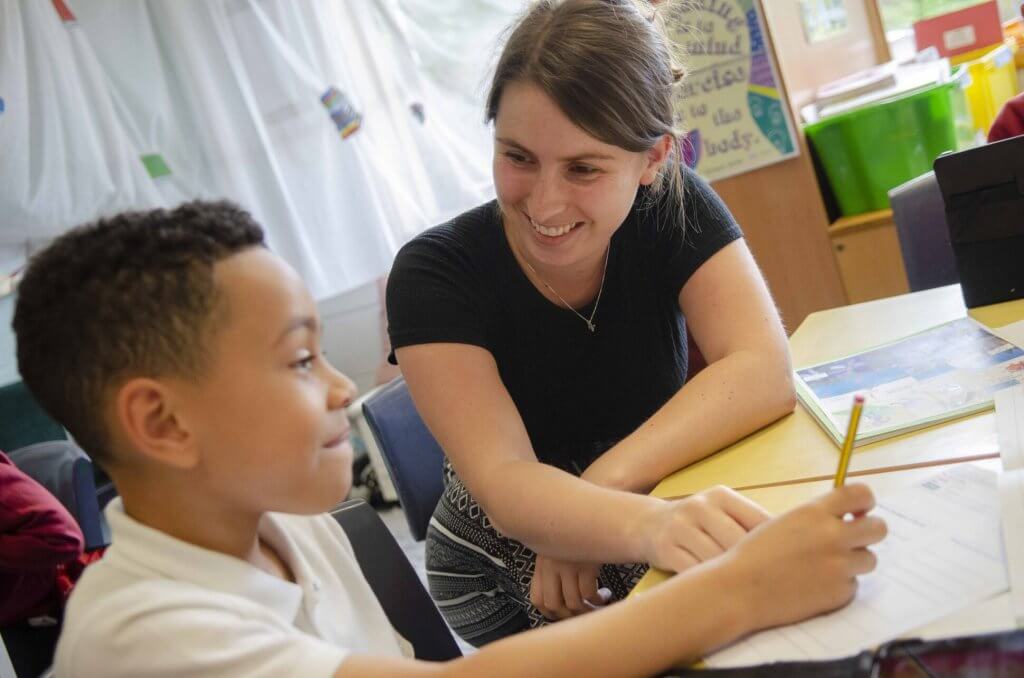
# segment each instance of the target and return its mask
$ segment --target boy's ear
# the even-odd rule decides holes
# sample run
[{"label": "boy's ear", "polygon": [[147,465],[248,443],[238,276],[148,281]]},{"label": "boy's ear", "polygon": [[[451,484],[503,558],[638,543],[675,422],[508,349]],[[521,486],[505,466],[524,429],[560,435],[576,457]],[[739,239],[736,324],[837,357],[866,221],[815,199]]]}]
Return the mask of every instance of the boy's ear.
[{"label": "boy's ear", "polygon": [[120,387],[116,400],[116,415],[128,443],[137,451],[152,460],[181,469],[193,468],[198,462],[199,456],[192,436],[178,409],[176,394],[165,384],[150,378],[133,378]]},{"label": "boy's ear", "polygon": [[647,151],[646,158],[646,166],[641,176],[640,181],[641,185],[649,185],[654,182],[661,168],[665,163],[671,153],[672,147],[674,140],[671,135],[665,134],[661,138],[652,148]]}]

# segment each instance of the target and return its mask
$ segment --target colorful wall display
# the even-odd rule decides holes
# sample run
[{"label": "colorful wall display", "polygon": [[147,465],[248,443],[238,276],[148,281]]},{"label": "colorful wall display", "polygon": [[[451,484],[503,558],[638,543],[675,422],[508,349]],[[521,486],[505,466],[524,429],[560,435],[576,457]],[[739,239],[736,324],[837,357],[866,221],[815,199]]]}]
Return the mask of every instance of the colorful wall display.
[{"label": "colorful wall display", "polygon": [[669,18],[668,28],[677,44],[683,47],[688,75],[676,92],[677,124],[687,132],[682,142],[685,159],[706,180],[713,181],[753,170],[797,155],[799,151],[788,105],[783,100],[776,66],[766,36],[763,14],[758,0],[690,0],[676,8]]}]

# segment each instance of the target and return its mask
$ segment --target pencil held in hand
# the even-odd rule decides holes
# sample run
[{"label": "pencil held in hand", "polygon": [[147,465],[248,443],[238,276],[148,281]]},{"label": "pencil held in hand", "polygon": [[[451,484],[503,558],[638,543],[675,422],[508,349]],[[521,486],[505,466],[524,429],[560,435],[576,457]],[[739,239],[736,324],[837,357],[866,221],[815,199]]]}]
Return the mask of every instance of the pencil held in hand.
[{"label": "pencil held in hand", "polygon": [[835,476],[834,483],[835,488],[841,487],[844,483],[852,453],[859,423],[865,399],[863,395],[858,394],[854,398],[853,404],[846,434],[841,451],[838,468]]}]

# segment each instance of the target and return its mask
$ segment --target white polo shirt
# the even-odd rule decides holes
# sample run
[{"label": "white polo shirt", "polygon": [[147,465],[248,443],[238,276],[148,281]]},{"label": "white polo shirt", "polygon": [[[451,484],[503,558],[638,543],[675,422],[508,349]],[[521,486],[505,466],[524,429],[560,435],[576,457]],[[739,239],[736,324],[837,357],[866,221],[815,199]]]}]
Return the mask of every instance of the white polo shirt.
[{"label": "white polo shirt", "polygon": [[126,515],[119,497],[105,511],[112,531],[112,544],[102,560],[88,567],[71,595],[55,659],[55,676],[93,677],[198,676],[331,676],[350,652],[402,656],[406,643],[398,637],[361,572],[345,533],[329,515],[305,516],[266,513],[260,524],[259,537],[272,546],[294,575],[296,584],[277,578],[244,561],[182,541],[140,523]]}]

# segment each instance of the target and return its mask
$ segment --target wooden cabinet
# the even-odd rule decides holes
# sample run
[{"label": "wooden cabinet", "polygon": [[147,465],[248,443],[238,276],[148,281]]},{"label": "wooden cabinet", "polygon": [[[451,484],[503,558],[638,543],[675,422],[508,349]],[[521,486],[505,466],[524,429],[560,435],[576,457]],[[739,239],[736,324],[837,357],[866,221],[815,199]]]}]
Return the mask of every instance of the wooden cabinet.
[{"label": "wooden cabinet", "polygon": [[848,301],[852,304],[902,294],[909,292],[909,286],[891,210],[887,209],[851,217],[845,217],[833,223],[829,230],[833,251]]},{"label": "wooden cabinet", "polygon": [[813,168],[803,139],[799,139],[802,155],[769,166],[715,182],[713,186],[728,206],[743,229],[746,240],[766,280],[785,327],[790,332],[796,329],[809,313],[844,305],[846,300],[836,263],[829,251],[830,243],[826,233],[828,218],[818,190]]},{"label": "wooden cabinet", "polygon": [[[841,221],[830,227],[818,194],[818,185],[801,139],[802,160],[793,162],[785,181],[771,185],[771,192],[751,193],[746,184],[726,201],[737,212],[748,209],[741,222],[789,328],[794,329],[809,312],[909,291],[891,217],[885,223],[875,220],[845,224]],[[816,89],[834,80],[890,60],[889,50],[875,0],[846,0],[844,4],[847,26],[844,33],[809,45],[801,19],[801,0],[761,0],[791,109],[796,111],[814,99]],[[831,257],[824,252],[830,245],[833,251]]]}]

